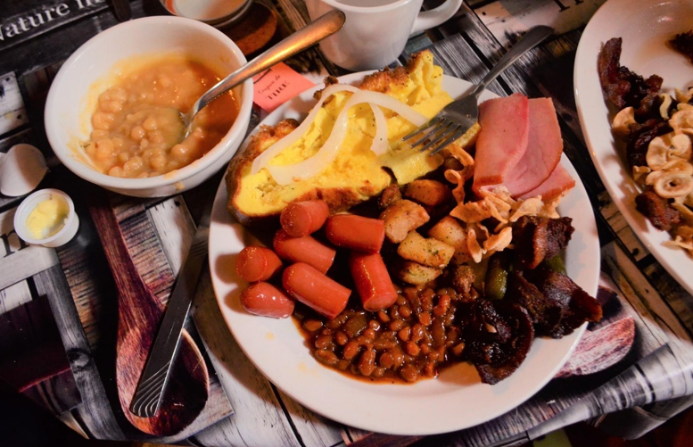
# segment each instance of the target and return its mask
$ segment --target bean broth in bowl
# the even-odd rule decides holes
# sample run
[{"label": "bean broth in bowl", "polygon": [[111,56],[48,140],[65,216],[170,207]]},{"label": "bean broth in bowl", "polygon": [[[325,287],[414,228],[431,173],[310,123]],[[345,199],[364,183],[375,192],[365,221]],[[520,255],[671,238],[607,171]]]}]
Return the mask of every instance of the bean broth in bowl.
[{"label": "bean broth in bowl", "polygon": [[82,145],[92,165],[100,171],[111,176],[131,178],[144,178],[165,174],[188,165],[201,157],[216,145],[228,131],[238,114],[238,104],[231,92],[227,92],[202,110],[195,118],[191,132],[186,138],[184,124],[179,112],[187,112],[197,99],[220,80],[221,76],[205,64],[186,54],[169,54],[127,72],[117,73],[114,85],[99,95],[95,112],[91,117],[92,131],[90,140]]}]

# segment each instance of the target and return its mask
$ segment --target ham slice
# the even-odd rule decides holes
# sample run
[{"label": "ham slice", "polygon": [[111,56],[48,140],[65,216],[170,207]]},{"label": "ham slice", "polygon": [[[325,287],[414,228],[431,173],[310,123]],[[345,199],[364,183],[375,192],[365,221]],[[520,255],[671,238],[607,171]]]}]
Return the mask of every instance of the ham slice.
[{"label": "ham slice", "polygon": [[532,197],[541,196],[543,201],[545,202],[558,196],[575,186],[575,181],[564,167],[559,163],[548,178],[536,188],[519,197],[521,199],[527,199]]},{"label": "ham slice", "polygon": [[477,140],[475,158],[475,171],[473,185],[473,191],[478,195],[481,189],[503,184],[508,176],[522,158],[527,150],[529,131],[529,103],[527,97],[518,93],[507,97],[493,99],[483,102],[479,107],[479,123],[482,129]]},{"label": "ham slice", "polygon": [[550,98],[529,99],[529,129],[527,150],[517,164],[507,175],[503,183],[513,197],[518,197],[531,191],[548,179],[558,164],[563,150],[563,141],[553,102]]}]

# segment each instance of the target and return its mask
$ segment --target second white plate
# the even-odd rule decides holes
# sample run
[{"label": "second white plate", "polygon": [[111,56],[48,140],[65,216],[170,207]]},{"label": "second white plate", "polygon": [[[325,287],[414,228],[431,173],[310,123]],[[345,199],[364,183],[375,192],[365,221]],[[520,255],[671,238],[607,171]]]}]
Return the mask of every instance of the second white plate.
[{"label": "second white plate", "polygon": [[684,89],[693,83],[693,64],[666,44],[675,34],[691,30],[693,26],[693,3],[689,0],[610,0],[597,11],[583,32],[576,55],[574,77],[576,103],[584,137],[594,163],[607,190],[632,229],[646,247],[681,285],[693,294],[693,261],[684,250],[671,248],[661,244],[671,238],[666,232],[658,230],[636,209],[635,198],[641,191],[633,179],[626,162],[619,157],[611,130],[612,117],[602,94],[597,65],[598,55],[604,43],[614,37],[623,37],[621,64],[645,78],[653,74],[661,76],[664,80],[663,89],[673,92],[674,88]]}]

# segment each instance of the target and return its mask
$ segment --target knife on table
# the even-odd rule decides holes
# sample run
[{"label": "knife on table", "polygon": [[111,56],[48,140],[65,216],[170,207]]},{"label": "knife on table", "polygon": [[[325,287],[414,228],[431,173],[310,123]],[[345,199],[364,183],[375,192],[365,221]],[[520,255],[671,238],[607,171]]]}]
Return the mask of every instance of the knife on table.
[{"label": "knife on table", "polygon": [[130,411],[139,417],[153,417],[160,406],[171,368],[176,356],[180,338],[208,251],[208,239],[211,214],[214,200],[212,200],[205,208],[199,223],[186,259],[181,269],[169,300],[156,337],[149,352],[147,360],[133,397],[130,407]]}]

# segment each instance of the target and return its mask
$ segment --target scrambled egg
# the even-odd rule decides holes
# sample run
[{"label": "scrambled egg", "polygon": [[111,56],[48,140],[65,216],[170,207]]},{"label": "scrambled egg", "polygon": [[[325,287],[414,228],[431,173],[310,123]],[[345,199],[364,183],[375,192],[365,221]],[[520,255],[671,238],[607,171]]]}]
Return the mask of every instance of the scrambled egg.
[{"label": "scrambled egg", "polygon": [[[437,168],[443,161],[443,156],[417,152],[401,142],[402,137],[414,130],[414,125],[388,109],[382,108],[387,120],[389,151],[379,157],[369,149],[376,133],[375,118],[369,104],[364,103],[351,108],[347,125],[347,134],[333,163],[316,176],[283,186],[277,184],[265,168],[251,176],[251,165],[254,158],[296,127],[296,122],[284,121],[271,128],[264,128],[253,139],[245,152],[231,163],[227,177],[230,199],[229,208],[242,222],[248,218],[277,214],[291,201],[319,198],[325,200],[333,211],[345,209],[378,194],[393,181],[390,174],[382,166],[389,168],[400,184],[405,184]],[[359,88],[384,93],[397,99],[430,119],[453,99],[442,88],[443,70],[434,64],[431,52],[425,51],[414,56],[407,67],[381,71],[366,77]],[[272,165],[291,165],[307,159],[320,149],[329,136],[339,113],[352,93],[342,91],[331,96],[323,105],[307,133],[271,160]]]}]

